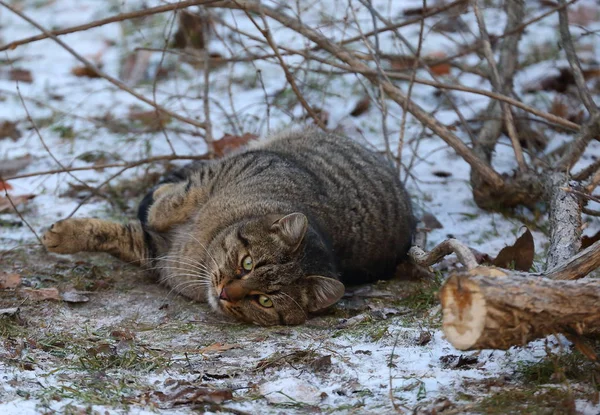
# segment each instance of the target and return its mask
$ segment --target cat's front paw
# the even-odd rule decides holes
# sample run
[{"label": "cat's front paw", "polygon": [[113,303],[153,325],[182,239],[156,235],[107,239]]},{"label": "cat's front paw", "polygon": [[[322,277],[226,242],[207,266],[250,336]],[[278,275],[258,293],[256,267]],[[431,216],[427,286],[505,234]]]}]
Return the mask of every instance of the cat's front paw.
[{"label": "cat's front paw", "polygon": [[81,238],[84,230],[80,219],[66,219],[54,223],[42,237],[42,241],[47,250],[54,253],[66,254],[70,254],[78,252],[84,249]]}]

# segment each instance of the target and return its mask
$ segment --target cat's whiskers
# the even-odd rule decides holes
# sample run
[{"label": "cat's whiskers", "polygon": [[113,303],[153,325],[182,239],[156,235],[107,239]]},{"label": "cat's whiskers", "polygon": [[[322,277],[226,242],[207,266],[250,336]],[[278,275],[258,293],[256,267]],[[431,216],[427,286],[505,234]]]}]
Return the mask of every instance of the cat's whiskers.
[{"label": "cat's whiskers", "polygon": [[172,287],[168,294],[169,295],[173,292],[179,292],[185,288],[186,289],[197,287],[205,288],[207,284],[203,281],[193,280],[191,281],[184,281]]},{"label": "cat's whiskers", "polygon": [[159,266],[153,267],[154,270],[163,270],[167,271],[172,270],[182,270],[187,272],[191,272],[198,273],[202,275],[206,275],[209,276],[211,275],[210,271],[203,269],[198,269],[196,270],[184,267],[180,267],[169,265],[163,265]]},{"label": "cat's whiskers", "polygon": [[174,262],[184,264],[197,269],[201,269],[203,270],[210,271],[210,269],[204,264],[197,261],[186,258],[180,257],[173,255],[169,256],[165,256],[157,258],[163,261],[170,262]]},{"label": "cat's whiskers", "polygon": [[190,233],[188,233],[188,236],[195,240],[204,250],[208,256],[213,262],[215,265],[216,269],[219,269],[219,266],[217,262],[214,257],[213,257],[203,243],[201,242],[194,236]]},{"label": "cat's whiskers", "polygon": [[297,307],[301,310],[305,317],[305,319],[308,319],[308,317],[303,307],[301,307],[299,303],[293,298],[289,295],[283,292],[279,292],[279,294],[283,295],[289,298],[292,302],[296,304]]}]

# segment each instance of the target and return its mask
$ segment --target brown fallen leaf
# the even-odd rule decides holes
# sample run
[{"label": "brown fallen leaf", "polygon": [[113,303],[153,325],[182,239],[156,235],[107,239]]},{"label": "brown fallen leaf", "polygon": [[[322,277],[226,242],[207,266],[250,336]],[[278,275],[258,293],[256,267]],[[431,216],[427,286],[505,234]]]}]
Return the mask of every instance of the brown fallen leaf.
[{"label": "brown fallen leaf", "polygon": [[29,300],[36,301],[42,301],[49,300],[60,301],[61,299],[59,291],[57,288],[51,287],[53,288],[43,288],[39,289],[27,288],[23,288],[18,291],[19,295],[24,298]]},{"label": "brown fallen leaf", "polygon": [[238,344],[234,344],[220,343],[218,342],[213,344],[196,350],[197,353],[202,353],[200,354],[209,353],[215,353],[229,350],[233,349],[238,348],[241,346]]},{"label": "brown fallen leaf", "polygon": [[494,266],[507,269],[513,268],[520,271],[529,271],[533,263],[535,251],[533,236],[528,228],[516,241],[512,246],[507,246],[500,251],[498,255],[492,262]]},{"label": "brown fallen leaf", "polygon": [[11,185],[7,182],[0,180],[0,191],[11,190],[13,189]]},{"label": "brown fallen leaf", "polygon": [[78,66],[71,69],[71,72],[74,76],[79,77],[95,78],[99,78],[101,77],[96,70],[93,69],[87,66]]},{"label": "brown fallen leaf", "polygon": [[[446,58],[446,54],[443,52],[434,52],[422,58],[422,62],[429,67],[434,74],[440,76],[449,74],[451,70],[450,64],[446,62],[440,63],[435,63]],[[397,71],[410,70],[420,66],[414,57],[403,55],[390,55],[388,57],[392,69]]]},{"label": "brown fallen leaf", "polygon": [[428,212],[426,212],[422,215],[421,220],[427,229],[428,228],[429,230],[436,229],[441,229],[444,227],[443,226],[434,215]]},{"label": "brown fallen leaf", "polygon": [[14,289],[21,285],[21,278],[19,274],[14,273],[10,273],[0,272],[0,289]]},{"label": "brown fallen leaf", "polygon": [[440,52],[436,52],[427,56],[425,59],[429,66],[431,71],[436,75],[440,76],[450,74],[451,70],[451,67],[449,63],[430,64],[429,62],[437,60],[441,60],[447,57],[446,53]]},{"label": "brown fallen leaf", "polygon": [[176,48],[184,49],[186,48],[200,50],[204,49],[207,42],[205,38],[205,28],[210,28],[211,26],[208,16],[188,12],[188,11],[183,10],[178,13],[179,21],[178,29],[174,35],[171,47]]},{"label": "brown fallen leaf", "polygon": [[3,121],[0,125],[0,139],[10,138],[14,141],[16,141],[21,137],[21,133],[17,127],[17,123],[9,121]]},{"label": "brown fallen leaf", "polygon": [[365,96],[359,100],[350,114],[353,117],[357,117],[367,112],[370,107],[371,104],[371,100],[369,96]]},{"label": "brown fallen leaf", "polygon": [[31,83],[33,82],[33,78],[31,73],[29,70],[19,69],[11,69],[10,72],[10,80],[23,82],[27,83]]},{"label": "brown fallen leaf", "polygon": [[[35,195],[27,194],[29,195],[23,195],[11,196],[10,201],[7,197],[0,196],[0,213],[10,212],[14,210],[13,205],[16,206],[22,205],[26,203],[31,199],[35,198]],[[12,204],[10,203],[12,199]]]},{"label": "brown fallen leaf", "polygon": [[207,403],[220,404],[233,398],[232,390],[228,389],[214,389],[195,385],[187,381],[179,381],[172,379],[168,379],[163,383],[169,389],[165,392],[161,391],[153,391],[149,393],[150,400],[155,402],[159,407],[164,409],[174,407],[180,405],[187,405],[201,403]]},{"label": "brown fallen leaf", "polygon": [[584,235],[582,238],[581,243],[581,250],[583,250],[587,248],[596,242],[600,240],[600,231],[598,231],[595,235],[591,236]]},{"label": "brown fallen leaf", "polygon": [[246,133],[240,136],[225,134],[222,138],[218,140],[213,142],[214,153],[219,157],[221,157],[226,154],[242,146],[246,145],[249,141],[258,139],[257,135],[249,133]]}]

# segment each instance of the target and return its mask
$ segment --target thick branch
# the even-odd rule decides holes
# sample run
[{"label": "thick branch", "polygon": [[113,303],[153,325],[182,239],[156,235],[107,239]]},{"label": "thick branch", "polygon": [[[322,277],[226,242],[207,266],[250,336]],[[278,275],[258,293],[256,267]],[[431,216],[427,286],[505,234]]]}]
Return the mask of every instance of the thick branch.
[{"label": "thick branch", "polygon": [[568,260],[579,251],[581,240],[581,213],[582,205],[581,200],[574,195],[561,189],[568,183],[566,175],[561,173],[554,173],[548,177],[546,184],[546,197],[549,202],[550,209],[549,213],[550,229],[550,245],[547,258],[546,269],[551,269]]},{"label": "thick branch", "polygon": [[559,333],[583,335],[600,334],[600,281],[593,279],[585,281],[556,281],[541,277],[535,277],[510,274],[504,270],[480,267],[469,272],[451,276],[442,287],[440,296],[443,309],[443,328],[446,338],[459,350],[488,349],[507,349],[513,346],[525,345],[532,340]]},{"label": "thick branch", "polygon": [[575,280],[584,277],[599,267],[600,267],[600,241],[598,241],[572,257],[567,261],[556,266],[548,271],[544,275],[548,278],[558,280]]}]

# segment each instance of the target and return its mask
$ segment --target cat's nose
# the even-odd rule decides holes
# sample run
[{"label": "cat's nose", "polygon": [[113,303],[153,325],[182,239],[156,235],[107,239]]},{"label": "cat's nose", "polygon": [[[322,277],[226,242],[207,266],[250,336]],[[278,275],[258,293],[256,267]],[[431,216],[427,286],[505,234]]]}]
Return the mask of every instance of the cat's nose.
[{"label": "cat's nose", "polygon": [[229,296],[225,287],[223,287],[220,293],[219,298],[219,299],[227,301],[231,301]]}]

